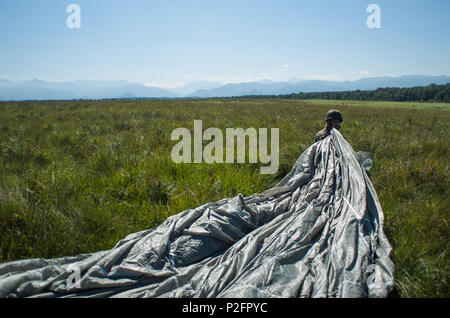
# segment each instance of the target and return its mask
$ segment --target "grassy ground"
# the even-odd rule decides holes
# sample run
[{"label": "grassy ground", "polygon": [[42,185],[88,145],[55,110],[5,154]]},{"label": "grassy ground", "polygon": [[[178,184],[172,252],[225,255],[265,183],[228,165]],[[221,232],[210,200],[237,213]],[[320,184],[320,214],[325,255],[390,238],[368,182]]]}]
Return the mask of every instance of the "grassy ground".
[{"label": "grassy ground", "polygon": [[352,106],[372,106],[386,108],[394,107],[395,108],[400,108],[423,109],[435,109],[450,110],[450,103],[421,102],[408,102],[374,101],[369,101],[347,100],[338,100],[316,99],[310,100],[293,100],[294,103],[301,104],[319,105],[340,107],[341,105]]},{"label": "grassy ground", "polygon": [[[415,105],[396,103],[345,101],[213,99],[209,100],[21,102],[0,104],[0,261],[37,257],[50,258],[109,249],[129,233],[157,226],[168,216],[202,204],[239,194],[249,195],[273,186],[288,172],[299,155],[312,143],[315,134],[323,125],[322,119],[329,108],[339,108],[345,119],[341,131],[354,148],[371,152],[376,159],[371,175],[385,214],[385,231],[394,249],[398,291],[401,297],[449,297],[449,190],[450,108],[448,104]],[[280,128],[280,168],[276,175],[260,175],[259,164],[173,164],[170,154],[173,144],[169,137],[174,128],[183,127],[193,130],[194,119],[203,119],[203,128],[216,127],[224,131],[229,127]]]}]

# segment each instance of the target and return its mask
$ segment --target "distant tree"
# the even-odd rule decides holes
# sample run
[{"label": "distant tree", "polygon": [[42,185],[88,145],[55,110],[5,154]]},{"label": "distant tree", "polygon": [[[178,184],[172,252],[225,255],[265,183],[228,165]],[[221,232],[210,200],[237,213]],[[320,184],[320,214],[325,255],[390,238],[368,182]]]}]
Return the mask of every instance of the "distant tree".
[{"label": "distant tree", "polygon": [[386,101],[426,101],[449,102],[450,96],[450,83],[445,85],[437,85],[433,83],[428,86],[421,87],[401,88],[378,88],[375,90],[362,90],[333,92],[316,92],[306,93],[300,92],[297,94],[294,93],[286,95],[274,95],[270,97],[301,99],[323,99],[346,100],[363,100]]}]

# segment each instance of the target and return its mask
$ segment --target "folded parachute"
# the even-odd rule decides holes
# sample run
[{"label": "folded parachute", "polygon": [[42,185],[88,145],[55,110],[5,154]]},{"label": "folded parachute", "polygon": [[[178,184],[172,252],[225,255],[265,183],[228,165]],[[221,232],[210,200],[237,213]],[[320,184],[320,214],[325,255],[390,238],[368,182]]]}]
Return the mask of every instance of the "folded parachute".
[{"label": "folded parachute", "polygon": [[390,258],[392,249],[383,231],[383,212],[372,184],[350,145],[338,131],[332,130],[330,136],[315,143],[302,153],[289,173],[274,187],[260,195],[236,196],[183,211],[166,219],[160,226],[128,235],[111,249],[94,253],[54,259],[37,259],[21,260],[0,264],[0,297],[239,297],[386,297],[394,287],[394,266]]}]

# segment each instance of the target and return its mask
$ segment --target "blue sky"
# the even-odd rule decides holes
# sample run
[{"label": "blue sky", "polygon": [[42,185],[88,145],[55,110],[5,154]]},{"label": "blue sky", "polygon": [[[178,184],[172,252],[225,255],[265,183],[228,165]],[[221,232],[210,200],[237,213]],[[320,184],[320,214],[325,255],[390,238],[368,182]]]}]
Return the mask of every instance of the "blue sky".
[{"label": "blue sky", "polygon": [[[295,78],[304,79],[352,80],[362,77],[371,76],[418,74],[433,75],[450,75],[450,18],[450,0],[373,0],[369,1],[355,0],[291,0],[206,0],[69,0],[0,0],[0,78],[19,80],[36,78],[51,81],[90,80],[125,80],[163,87],[173,87],[201,80],[215,81],[226,83],[269,79],[279,81]],[[381,10],[381,29],[371,29],[366,26],[367,16],[366,7],[371,4],[378,4]],[[65,23],[70,14],[66,12],[67,6],[73,3],[81,7],[81,29],[69,29]]]}]

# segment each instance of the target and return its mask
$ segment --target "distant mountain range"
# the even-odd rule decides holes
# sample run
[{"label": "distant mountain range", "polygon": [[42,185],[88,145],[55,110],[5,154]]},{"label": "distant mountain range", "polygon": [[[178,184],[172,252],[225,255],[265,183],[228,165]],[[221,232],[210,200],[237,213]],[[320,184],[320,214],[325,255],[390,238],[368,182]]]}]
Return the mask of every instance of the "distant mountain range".
[{"label": "distant mountain range", "polygon": [[150,87],[141,84],[124,81],[83,81],[57,82],[48,82],[36,79],[30,81],[14,82],[4,80],[0,81],[0,100],[29,100],[82,99],[126,98],[145,97],[181,97],[182,95],[162,88]]},{"label": "distant mountain range", "polygon": [[86,81],[50,82],[34,79],[30,81],[9,81],[5,79],[0,79],[0,100],[4,101],[11,100],[50,100],[73,99],[97,99],[120,98],[171,98],[194,97],[204,98],[211,97],[225,97],[251,95],[275,95],[305,92],[315,92],[365,90],[371,90],[383,87],[397,87],[402,88],[406,87],[425,86],[434,83],[438,85],[450,83],[450,77],[445,75],[437,76],[413,75],[407,75],[398,77],[370,77],[352,81],[299,80],[295,79],[284,82],[263,81],[257,82],[232,83],[223,85],[219,83],[205,81],[192,83],[173,89],[166,89],[155,87],[149,87],[142,84],[125,81]]},{"label": "distant mountain range", "polygon": [[371,90],[383,87],[397,87],[401,88],[419,86],[426,86],[433,83],[438,84],[445,84],[450,83],[450,77],[445,75],[439,76],[409,75],[397,77],[376,77],[364,78],[353,81],[340,81],[306,80],[279,82],[256,82],[232,84],[228,84],[212,89],[200,89],[188,95],[190,97],[223,97],[253,95],[275,95],[305,92],[349,91],[356,90]]}]

